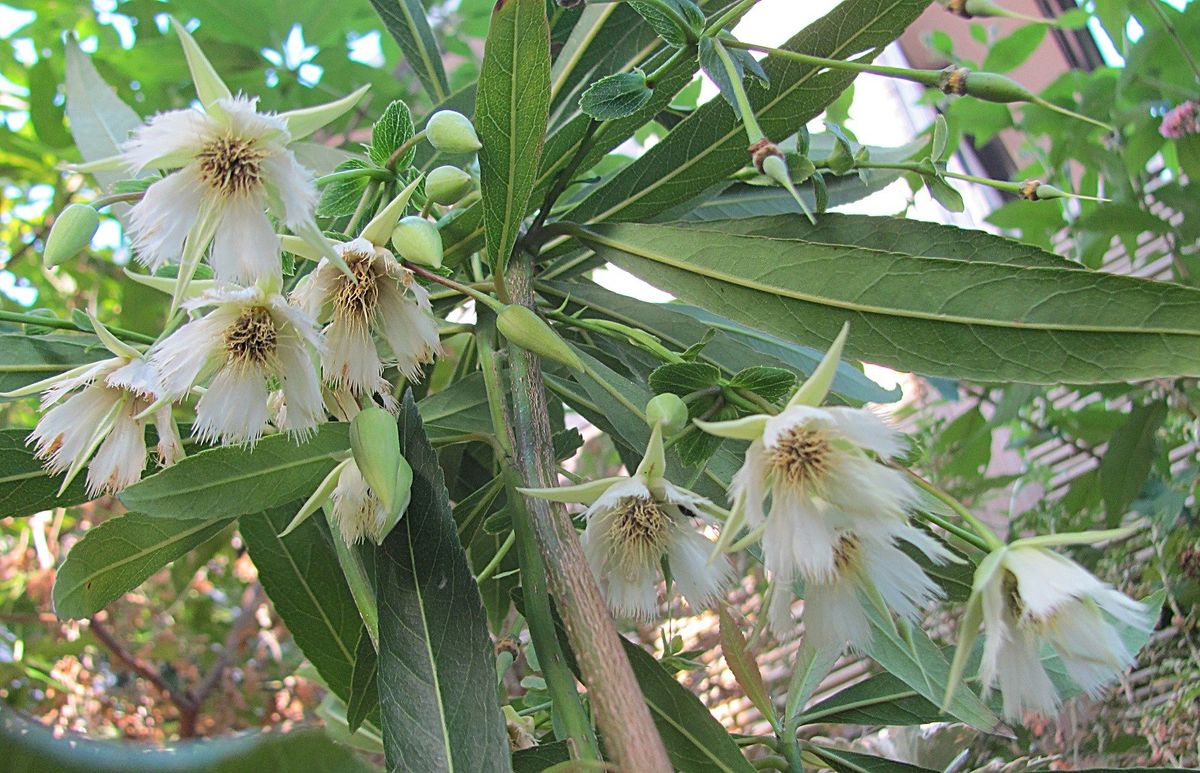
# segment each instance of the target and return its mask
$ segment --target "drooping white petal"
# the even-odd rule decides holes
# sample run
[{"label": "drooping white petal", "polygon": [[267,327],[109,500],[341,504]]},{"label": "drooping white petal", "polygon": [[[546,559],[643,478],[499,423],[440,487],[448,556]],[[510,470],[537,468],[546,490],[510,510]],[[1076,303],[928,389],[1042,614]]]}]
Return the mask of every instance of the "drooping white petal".
[{"label": "drooping white petal", "polygon": [[762,440],[753,440],[747,449],[743,464],[733,476],[729,490],[730,500],[734,508],[740,510],[752,528],[757,526],[765,519],[764,502],[768,488],[767,481],[769,466]]},{"label": "drooping white petal", "polygon": [[834,453],[824,480],[819,488],[820,495],[826,498],[849,517],[868,521],[893,520],[899,521],[907,518],[907,513],[919,500],[917,490],[901,472],[881,465],[859,454],[840,450]]},{"label": "drooping white petal", "polygon": [[1004,566],[1015,576],[1023,609],[1023,618],[1045,619],[1072,600],[1090,596],[1109,587],[1081,566],[1065,557],[1046,549],[1017,547],[1008,549],[1004,558]]},{"label": "drooping white petal", "polygon": [[210,263],[218,280],[243,284],[252,284],[262,278],[277,283],[283,279],[279,240],[264,210],[265,202],[261,195],[253,193],[235,197],[225,202],[221,210],[220,220],[209,258]]},{"label": "drooping white petal", "polygon": [[156,346],[151,355],[151,362],[158,374],[164,395],[176,398],[184,396],[190,388],[209,374],[222,361],[224,350],[224,336],[229,324],[237,315],[237,309],[219,308],[202,318],[186,323]]},{"label": "drooping white petal", "polygon": [[784,578],[791,579],[802,576],[807,580],[820,581],[832,576],[835,565],[834,549],[839,539],[839,533],[835,523],[830,517],[829,504],[782,486],[775,486],[771,512],[767,517],[762,543],[765,563],[768,569]]},{"label": "drooping white petal", "polygon": [[[806,583],[803,612],[806,639],[819,649],[839,651],[848,643],[857,650],[864,650],[871,640],[870,624],[860,602],[856,583],[847,578],[838,578],[826,583]],[[781,587],[777,592],[785,590]]]},{"label": "drooping white petal", "polygon": [[287,409],[286,418],[282,428],[303,437],[310,435],[325,418],[324,404],[321,397],[319,379],[308,347],[301,337],[290,333],[279,337],[278,352],[279,371],[275,374],[280,383]]},{"label": "drooping white petal", "polygon": [[733,570],[728,561],[721,555],[710,561],[712,543],[685,521],[680,520],[673,524],[667,548],[667,555],[673,578],[694,611],[714,605],[732,581]]},{"label": "drooping white petal", "polygon": [[283,151],[269,156],[263,160],[264,179],[272,196],[282,205],[282,211],[274,213],[290,228],[294,228],[312,220],[318,197],[311,173],[300,165],[291,151]]},{"label": "drooping white petal", "polygon": [[128,219],[134,252],[141,263],[154,270],[169,262],[177,261],[182,257],[184,240],[197,221],[205,198],[205,187],[194,166],[188,166],[152,184],[142,199],[129,210]]},{"label": "drooping white petal", "polygon": [[345,542],[350,545],[361,542],[364,538],[372,535],[387,518],[387,514],[378,498],[374,496],[356,464],[350,461],[343,469],[331,497],[331,513]]},{"label": "drooping white petal", "polygon": [[[1003,698],[1003,714],[1008,720],[1019,721],[1028,710],[1047,716],[1053,716],[1059,708],[1060,700],[1057,691],[1041,663],[1037,639],[1033,634],[1022,629],[1010,629],[1011,637],[1000,642],[996,656],[995,669],[992,679],[999,687]],[[992,680],[986,680],[987,685],[993,684]]]},{"label": "drooping white petal", "polygon": [[902,437],[895,427],[869,409],[844,407],[839,406],[823,409],[833,421],[838,432],[856,446],[875,452],[885,459],[893,458],[902,452],[904,448]]},{"label": "drooping white petal", "polygon": [[215,103],[220,106],[226,130],[229,135],[248,140],[275,148],[283,148],[290,140],[285,123],[274,114],[262,113],[257,111],[257,99],[239,95],[219,100]]},{"label": "drooping white petal", "polygon": [[253,444],[261,437],[268,420],[268,393],[265,373],[257,366],[223,367],[218,371],[205,393],[197,403],[193,435],[204,442],[219,442],[223,444]]},{"label": "drooping white petal", "polygon": [[200,111],[188,108],[160,113],[152,117],[147,124],[137,129],[130,140],[123,147],[123,159],[135,175],[149,169],[173,169],[184,166],[193,159],[205,142],[216,128],[210,118]]},{"label": "drooping white petal", "polygon": [[321,362],[324,379],[335,388],[345,385],[356,395],[370,394],[379,390],[385,383],[382,377],[384,368],[369,330],[365,325],[350,323],[344,320],[335,320],[325,329],[326,346]]},{"label": "drooping white petal", "polygon": [[385,285],[381,288],[378,310],[381,332],[391,351],[397,366],[406,379],[413,381],[419,379],[422,365],[431,360],[440,349],[440,340],[437,333],[436,321],[430,313],[408,297],[398,287]]},{"label": "drooping white petal", "polygon": [[159,465],[165,467],[173,464],[183,457],[184,453],[182,442],[177,425],[174,420],[170,406],[165,406],[154,412],[154,423],[158,439],[156,449]]},{"label": "drooping white petal", "polygon": [[90,495],[94,496],[102,493],[116,493],[138,481],[145,468],[147,454],[144,435],[144,424],[133,418],[138,407],[136,400],[128,399],[106,437],[88,466],[87,489]]},{"label": "drooping white petal", "polygon": [[108,374],[105,378],[105,384],[114,388],[124,389],[145,398],[155,398],[160,392],[161,388],[157,374],[153,367],[148,360],[142,357],[137,357],[130,360],[120,367]]},{"label": "drooping white petal", "polygon": [[61,473],[82,460],[83,455],[89,452],[91,441],[96,430],[124,396],[121,392],[96,384],[87,387],[45,412],[28,439],[36,444],[36,455],[45,460],[47,468],[53,473]]},{"label": "drooping white petal", "polygon": [[889,608],[901,616],[913,622],[918,621],[921,611],[932,601],[943,597],[944,593],[925,573],[919,564],[888,540],[865,534],[860,536],[862,552],[857,570],[881,595]]}]

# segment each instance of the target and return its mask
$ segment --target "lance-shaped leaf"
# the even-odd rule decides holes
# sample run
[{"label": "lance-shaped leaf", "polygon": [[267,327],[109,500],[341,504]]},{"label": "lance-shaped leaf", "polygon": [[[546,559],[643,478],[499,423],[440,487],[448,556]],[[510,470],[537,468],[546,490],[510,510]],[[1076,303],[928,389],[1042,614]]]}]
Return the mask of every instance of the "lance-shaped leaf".
[{"label": "lance-shaped leaf", "polygon": [[726,662],[737,681],[751,702],[772,725],[776,725],[778,720],[774,705],[753,653],[749,651],[745,637],[724,606],[718,608],[721,648]]},{"label": "lance-shaped leaf", "polygon": [[348,455],[349,443],[347,424],[325,424],[310,440],[298,443],[288,434],[266,436],[252,449],[232,446],[208,449],[190,456],[126,489],[120,497],[127,507],[158,517],[189,519],[230,517],[258,511],[308,497],[336,465]]},{"label": "lance-shaped leaf", "polygon": [[[1200,291],[1168,283],[1055,266],[1052,255],[1042,259],[1044,265],[1007,264],[868,249],[850,245],[737,233],[711,223],[702,225],[598,224],[573,231],[602,257],[686,301],[777,336],[813,345],[828,346],[843,323],[850,322],[853,332],[845,348],[848,356],[920,373],[979,380],[1036,383],[1088,383],[1200,374]],[[963,234],[964,244],[976,236]]]},{"label": "lance-shaped leaf", "polygon": [[296,501],[267,511],[245,515],[239,521],[239,530],[258,572],[260,581],[292,636],[332,691],[344,701],[350,700],[358,645],[366,631],[339,564],[333,540],[341,538],[331,532],[323,518],[309,518],[285,537],[280,537],[301,504]]},{"label": "lance-shaped leaf", "polygon": [[[134,110],[126,105],[101,77],[88,57],[72,38],[66,40],[66,98],[65,109],[69,122],[71,134],[84,161],[95,162],[117,155],[133,130],[142,124],[142,120]],[[128,175],[120,171],[94,171],[95,178],[106,188]]]},{"label": "lance-shaped leaf", "polygon": [[94,526],[73,546],[56,574],[53,592],[55,612],[62,619],[88,618],[125,593],[135,588],[155,572],[209,539],[226,527],[233,519],[190,520],[162,519],[139,513],[129,513]]},{"label": "lance-shaped leaf", "polygon": [[544,141],[549,105],[549,33],[544,0],[500,0],[492,17],[480,75],[475,122],[483,146],[479,153],[482,199],[487,249],[494,265],[503,266],[514,245],[534,187]]},{"label": "lance-shaped leaf", "polygon": [[414,471],[411,503],[407,513],[381,546],[376,563],[380,634],[378,687],[385,747],[389,769],[431,771],[505,771],[510,769],[506,729],[496,696],[494,657],[483,604],[457,533],[437,456],[425,436],[412,395],[406,394],[400,420],[402,447]]},{"label": "lance-shaped leaf", "polygon": [[396,41],[431,98],[436,101],[444,100],[450,93],[449,85],[440,54],[420,0],[371,0],[373,6]]},{"label": "lance-shaped leaf", "polygon": [[62,334],[33,336],[22,333],[6,332],[0,334],[0,392],[12,392],[79,366],[109,357],[109,353],[93,336]]},{"label": "lance-shaped leaf", "polygon": [[[646,219],[703,194],[713,186],[724,184],[729,175],[750,163],[744,127],[725,100],[711,100],[675,127],[664,139],[582,201],[570,216],[581,221]],[[845,58],[867,52],[866,60],[897,37],[928,5],[928,0],[848,0],[786,42],[783,48],[829,58]],[[762,62],[771,87],[755,83],[747,84],[748,97],[764,132],[777,141],[789,136],[838,98],[855,75],[770,56]]]}]

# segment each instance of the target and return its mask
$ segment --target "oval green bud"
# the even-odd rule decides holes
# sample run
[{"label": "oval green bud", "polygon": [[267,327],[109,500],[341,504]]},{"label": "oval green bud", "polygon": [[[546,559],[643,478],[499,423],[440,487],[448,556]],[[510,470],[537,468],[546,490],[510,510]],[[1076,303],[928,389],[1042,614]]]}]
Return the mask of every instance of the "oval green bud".
[{"label": "oval green bud", "polygon": [[647,403],[645,411],[647,423],[652,426],[656,424],[661,424],[664,434],[673,435],[683,430],[688,424],[689,417],[687,406],[679,396],[671,393],[665,393],[656,396]]},{"label": "oval green bud", "polygon": [[985,72],[969,72],[966,77],[964,93],[982,100],[1001,103],[1022,102],[1034,101],[1035,97],[1031,91],[1016,81],[1008,77],[997,73]]},{"label": "oval green bud", "polygon": [[392,245],[398,255],[411,262],[434,268],[440,268],[442,264],[443,246],[440,232],[433,224],[421,217],[413,215],[402,218],[392,232]]},{"label": "oval green bud", "polygon": [[575,370],[582,370],[583,366],[577,355],[557,333],[531,309],[520,305],[507,305],[497,314],[497,328],[506,339],[518,346],[540,356],[563,364]]},{"label": "oval green bud", "polygon": [[444,165],[430,171],[426,178],[425,187],[427,197],[439,205],[454,205],[473,189],[474,183],[473,178],[466,172],[454,166]]},{"label": "oval green bud", "polygon": [[444,110],[434,113],[429,119],[426,126],[426,136],[431,145],[440,152],[455,154],[474,153],[482,147],[473,125],[464,115],[455,111]]},{"label": "oval green bud", "polygon": [[99,226],[99,215],[91,206],[75,203],[65,208],[54,221],[46,240],[43,255],[43,262],[46,267],[53,267],[76,256],[89,245]]},{"label": "oval green bud", "polygon": [[[395,478],[395,501],[389,508],[387,517],[381,522],[371,524],[368,528],[368,535],[376,545],[381,545],[387,536],[395,527],[406,511],[411,501],[411,490],[413,479],[413,471],[407,460],[400,456]],[[384,506],[389,507],[385,501]]]},{"label": "oval green bud", "polygon": [[402,465],[407,466],[400,449],[397,419],[385,410],[373,406],[362,409],[352,420],[350,428],[350,440],[354,460],[368,485],[390,513],[395,512],[403,495],[397,487]]}]

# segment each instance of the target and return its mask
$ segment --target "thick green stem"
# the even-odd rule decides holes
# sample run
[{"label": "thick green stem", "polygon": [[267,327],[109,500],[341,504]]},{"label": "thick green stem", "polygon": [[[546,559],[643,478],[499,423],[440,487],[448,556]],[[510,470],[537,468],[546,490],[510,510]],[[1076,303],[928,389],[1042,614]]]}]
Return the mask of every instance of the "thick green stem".
[{"label": "thick green stem", "polygon": [[703,35],[712,35],[720,31],[733,22],[737,20],[759,2],[759,0],[742,0],[727,11],[707,25]]},{"label": "thick green stem", "polygon": [[321,188],[333,183],[357,178],[368,177],[375,181],[389,182],[395,179],[395,175],[387,171],[373,168],[365,168],[361,169],[354,169],[331,173],[317,178],[314,182],[316,187]]},{"label": "thick green stem", "polygon": [[345,230],[346,234],[352,236],[356,235],[355,230],[366,214],[375,198],[380,186],[380,182],[376,180],[371,180],[366,187],[355,210],[350,219]]},{"label": "thick green stem", "polygon": [[418,143],[426,138],[426,131],[423,130],[414,134],[414,135],[397,147],[389,157],[385,165],[388,170],[394,170],[401,156]]},{"label": "thick green stem", "polygon": [[532,529],[530,515],[516,489],[522,482],[514,466],[512,426],[505,398],[506,393],[494,346],[494,323],[490,315],[484,315],[477,338],[477,348],[496,439],[502,454],[503,477],[507,486],[520,567],[526,617],[532,641],[553,702],[555,713],[572,744],[576,759],[600,760],[598,743],[560,646],[552,615],[544,565]]},{"label": "thick green stem", "polygon": [[730,47],[761,52],[819,67],[869,73],[912,81],[931,87],[938,86],[942,77],[942,72],[938,70],[918,70],[819,57],[783,49],[732,40],[722,40],[723,45]]},{"label": "thick green stem", "polygon": [[[608,751],[622,769],[642,773],[670,773],[672,767],[633,673],[602,594],[590,570],[572,522],[561,505],[531,498],[526,500],[534,532],[545,563],[549,585],[556,598],[572,648],[589,691],[594,714]],[[537,355],[511,345],[509,349],[514,442],[517,462],[525,486],[542,488],[556,485],[554,456],[544,380]],[[529,254],[517,253],[510,262],[507,280],[511,299],[533,309],[532,264]]]}]

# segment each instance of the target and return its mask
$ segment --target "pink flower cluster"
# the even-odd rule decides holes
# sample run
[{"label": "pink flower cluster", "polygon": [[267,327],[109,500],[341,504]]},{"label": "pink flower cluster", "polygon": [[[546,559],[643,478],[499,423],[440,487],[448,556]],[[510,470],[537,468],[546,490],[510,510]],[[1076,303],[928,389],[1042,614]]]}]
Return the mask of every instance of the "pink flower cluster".
[{"label": "pink flower cluster", "polygon": [[1180,139],[1188,135],[1200,134],[1200,106],[1192,100],[1188,100],[1169,111],[1164,115],[1160,128],[1160,134],[1166,139]]}]

